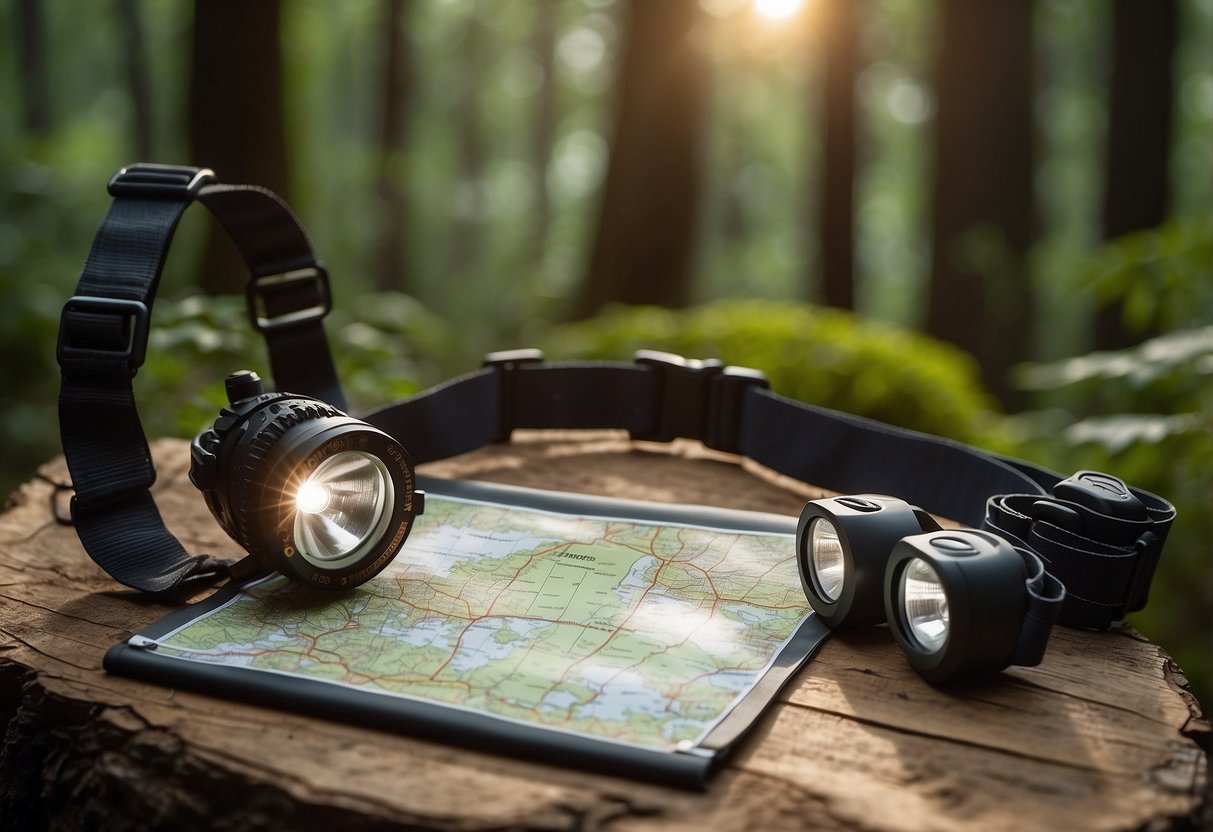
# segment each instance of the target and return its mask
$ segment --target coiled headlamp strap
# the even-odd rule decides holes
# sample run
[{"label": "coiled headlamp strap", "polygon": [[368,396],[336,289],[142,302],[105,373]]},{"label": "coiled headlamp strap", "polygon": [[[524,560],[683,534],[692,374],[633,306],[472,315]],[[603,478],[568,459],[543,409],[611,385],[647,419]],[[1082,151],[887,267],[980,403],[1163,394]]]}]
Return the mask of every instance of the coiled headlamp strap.
[{"label": "coiled headlamp strap", "polygon": [[1115,476],[1085,470],[1055,484],[1048,498],[1033,494],[1011,494],[992,497],[987,504],[984,527],[1035,553],[1067,588],[1067,597],[1058,621],[1068,626],[1101,628],[1146,605],[1151,582],[1164,542],[1177,511],[1170,503],[1155,495],[1129,486]]},{"label": "coiled headlamp strap", "polygon": [[225,574],[227,562],[207,556],[191,557],[165,527],[149,491],[156,475],[133,397],[132,380],[145,358],[150,314],[168,248],[181,215],[195,199],[208,207],[226,229],[249,268],[248,301],[254,324],[265,336],[275,379],[281,387],[345,406],[321,322],[331,307],[327,276],[297,218],[274,193],[257,187],[217,185],[209,169],[137,164],[120,170],[108,183],[113,202],[96,235],[76,289],[62,310],[57,355],[62,374],[59,408],[62,443],[76,492],[71,511],[79,535],[90,556],[120,583],[148,592],[164,592],[191,578]]}]

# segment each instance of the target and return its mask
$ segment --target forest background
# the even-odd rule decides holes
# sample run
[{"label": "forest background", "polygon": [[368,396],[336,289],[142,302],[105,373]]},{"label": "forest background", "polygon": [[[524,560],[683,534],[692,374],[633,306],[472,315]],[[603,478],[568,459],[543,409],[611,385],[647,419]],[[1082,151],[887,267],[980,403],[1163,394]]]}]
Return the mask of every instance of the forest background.
[{"label": "forest background", "polygon": [[[328,327],[351,398],[361,407],[390,400],[474,367],[490,349],[540,345],[552,356],[626,358],[638,347],[660,348],[765,369],[780,393],[1023,456],[1058,470],[1103,469],[1174,500],[1180,509],[1147,609],[1130,620],[1175,655],[1205,703],[1213,692],[1213,522],[1213,1],[1209,0],[853,0],[343,0],[106,0],[12,0],[0,6],[0,344],[0,491],[7,493],[58,451],[54,346],[59,317],[108,202],[104,183],[119,166],[139,160],[212,166],[223,181],[265,184],[289,199],[332,273],[337,308]],[[190,436],[215,413],[227,371],[266,363],[244,313],[242,269],[202,210],[183,221],[158,300],[148,361],[136,381],[148,434]]]}]

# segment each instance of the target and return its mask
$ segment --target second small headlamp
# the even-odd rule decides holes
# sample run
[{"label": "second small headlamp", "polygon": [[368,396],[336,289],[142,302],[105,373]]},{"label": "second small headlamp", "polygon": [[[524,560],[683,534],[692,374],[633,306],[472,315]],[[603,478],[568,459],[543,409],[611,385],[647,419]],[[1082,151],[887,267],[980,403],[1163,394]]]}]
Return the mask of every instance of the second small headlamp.
[{"label": "second small headlamp", "polygon": [[953,678],[1000,670],[1010,665],[1038,665],[1065,593],[1063,586],[1045,570],[1039,558],[992,533],[966,530],[942,530],[928,514],[894,498],[867,494],[810,501],[802,511],[797,536],[797,559],[803,586],[815,611],[830,627],[856,627],[888,621],[893,634],[912,665],[928,682],[941,683]]}]

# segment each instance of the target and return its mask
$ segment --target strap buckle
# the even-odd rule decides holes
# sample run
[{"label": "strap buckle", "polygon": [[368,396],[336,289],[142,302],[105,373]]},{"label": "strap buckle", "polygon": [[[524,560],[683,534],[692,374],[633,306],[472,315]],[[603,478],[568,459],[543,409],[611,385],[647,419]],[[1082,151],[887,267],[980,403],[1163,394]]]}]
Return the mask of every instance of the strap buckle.
[{"label": "strap buckle", "polygon": [[482,363],[482,368],[491,368],[497,370],[500,380],[499,413],[499,426],[497,434],[491,441],[497,443],[508,442],[514,428],[513,419],[516,397],[516,373],[522,365],[543,363],[545,356],[541,350],[529,348],[491,352],[486,355]]},{"label": "strap buckle", "polygon": [[204,185],[214,181],[216,177],[212,169],[142,163],[123,167],[110,178],[107,188],[110,195],[116,197],[124,196],[148,198],[170,199],[188,202],[193,200]]},{"label": "strap buckle", "polygon": [[677,438],[687,438],[700,441],[710,448],[730,453],[739,453],[739,423],[742,392],[749,386],[768,388],[769,382],[764,374],[755,369],[727,366],[717,359],[696,360],[665,352],[641,350],[633,357],[636,363],[653,367],[657,374],[657,410],[653,429],[642,433],[633,431],[631,437],[638,440],[667,442]]},{"label": "strap buckle", "polygon": [[[94,363],[99,360],[120,361],[132,376],[145,361],[149,329],[149,313],[146,305],[138,300],[79,295],[69,298],[62,309],[55,358],[64,373],[85,362]],[[123,318],[122,330],[127,336],[123,345],[118,350],[98,343],[87,346],[79,344],[83,322],[71,313],[110,314]]]},{"label": "strap buckle", "polygon": [[328,271],[322,263],[317,262],[303,267],[276,273],[251,276],[246,285],[246,298],[249,317],[255,329],[264,334],[300,327],[323,320],[332,311],[332,297]]}]

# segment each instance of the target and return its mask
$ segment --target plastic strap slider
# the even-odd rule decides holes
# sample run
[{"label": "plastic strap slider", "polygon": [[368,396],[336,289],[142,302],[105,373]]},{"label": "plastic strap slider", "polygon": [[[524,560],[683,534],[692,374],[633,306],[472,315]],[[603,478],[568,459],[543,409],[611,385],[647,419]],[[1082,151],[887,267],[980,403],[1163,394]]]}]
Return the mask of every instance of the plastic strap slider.
[{"label": "plastic strap slider", "polygon": [[[62,310],[56,352],[58,364],[65,373],[77,367],[96,367],[98,363],[121,363],[132,375],[145,361],[149,327],[149,315],[147,307],[143,302],[129,299],[78,295],[68,299]],[[90,339],[81,336],[90,328],[88,318],[107,315],[117,316],[123,319],[119,325],[120,339],[97,337]]]},{"label": "plastic strap slider", "polygon": [[632,439],[667,442],[677,438],[687,438],[702,441],[707,447],[731,453],[738,453],[742,393],[746,387],[769,388],[769,383],[763,373],[749,368],[725,367],[719,359],[697,360],[659,351],[640,350],[635,355],[636,363],[652,367],[656,373],[656,411],[653,429],[645,432],[632,431]]},{"label": "plastic strap slider", "polygon": [[110,195],[115,197],[124,196],[140,198],[171,199],[188,202],[194,199],[202,187],[216,180],[214,172],[209,169],[144,163],[122,167],[110,180],[107,188]]}]

